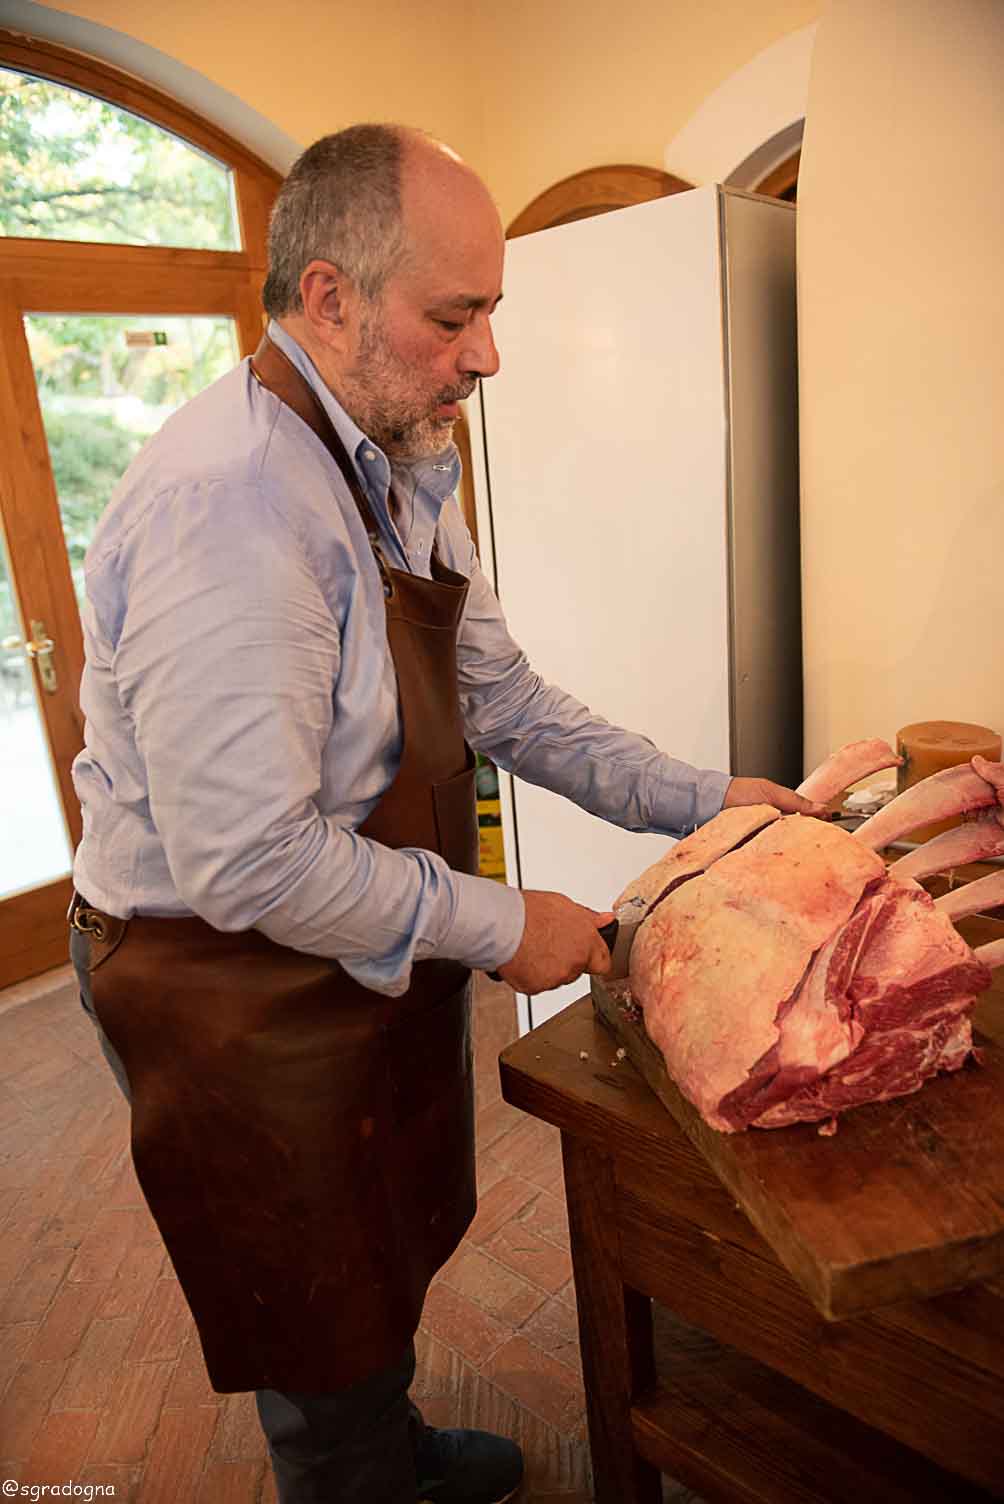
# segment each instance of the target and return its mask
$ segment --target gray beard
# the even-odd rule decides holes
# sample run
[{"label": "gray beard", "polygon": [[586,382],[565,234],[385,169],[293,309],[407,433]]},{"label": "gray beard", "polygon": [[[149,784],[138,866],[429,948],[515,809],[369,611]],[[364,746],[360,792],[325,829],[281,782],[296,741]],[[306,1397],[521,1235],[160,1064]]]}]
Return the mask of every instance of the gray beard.
[{"label": "gray beard", "polygon": [[442,452],[450,443],[455,420],[439,421],[431,411],[438,402],[461,400],[473,389],[474,382],[429,400],[418,410],[405,395],[397,395],[409,379],[409,371],[390,349],[375,313],[364,323],[359,353],[355,364],[345,377],[340,398],[344,407],[365,434],[392,460],[404,461],[428,458]]},{"label": "gray beard", "polygon": [[440,453],[450,445],[454,421],[439,422],[427,417],[403,422],[384,412],[375,411],[367,424],[360,424],[367,436],[382,449],[390,460],[406,462],[428,458]]}]

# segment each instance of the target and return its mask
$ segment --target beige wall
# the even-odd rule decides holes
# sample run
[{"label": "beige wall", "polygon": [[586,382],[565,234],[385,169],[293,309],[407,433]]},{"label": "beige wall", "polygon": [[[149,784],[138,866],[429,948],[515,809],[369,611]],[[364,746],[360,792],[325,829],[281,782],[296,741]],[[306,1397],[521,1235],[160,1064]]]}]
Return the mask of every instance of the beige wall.
[{"label": "beige wall", "polygon": [[417,124],[448,139],[487,177],[507,221],[544,187],[581,168],[620,160],[662,167],[665,147],[710,92],[764,48],[818,16],[824,0],[629,0],[619,8],[601,0],[386,0],[347,4],[342,0],[298,0],[285,6],[232,0],[168,0],[149,6],[135,0],[78,0],[55,8],[127,34],[172,56],[253,105],[300,144],[357,119],[391,118]]},{"label": "beige wall", "polygon": [[505,218],[510,218],[549,184],[585,167],[620,161],[662,167],[665,148],[706,97],[730,75],[779,38],[813,21],[823,8],[822,0],[635,0],[619,5],[604,0],[512,0],[476,6],[478,61],[486,85],[486,165]]},{"label": "beige wall", "polygon": [[476,94],[468,84],[469,48],[464,0],[438,0],[428,7],[413,0],[268,0],[162,0],[154,5],[138,0],[77,0],[50,7],[123,33],[173,57],[251,105],[302,146],[328,132],[359,120],[397,120],[418,125],[457,144],[456,148],[476,161],[480,154],[480,113]]},{"label": "beige wall", "polygon": [[807,761],[851,737],[892,734],[906,723],[933,717],[973,721],[1004,731],[1004,675],[997,650],[1004,636],[1004,595],[999,574],[1004,553],[1004,109],[1004,7],[996,0],[837,0],[816,35],[799,193],[799,297]]}]

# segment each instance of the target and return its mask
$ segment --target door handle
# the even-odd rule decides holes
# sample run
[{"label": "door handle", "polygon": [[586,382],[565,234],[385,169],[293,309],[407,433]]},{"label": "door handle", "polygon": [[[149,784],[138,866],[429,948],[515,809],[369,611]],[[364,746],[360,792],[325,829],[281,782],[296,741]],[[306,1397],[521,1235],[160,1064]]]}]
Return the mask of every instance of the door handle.
[{"label": "door handle", "polygon": [[59,686],[53,660],[55,644],[47,633],[44,621],[34,620],[30,623],[32,636],[26,641],[18,636],[9,636],[0,641],[0,648],[9,651],[22,647],[28,656],[36,663],[43,688],[47,693],[55,693]]}]

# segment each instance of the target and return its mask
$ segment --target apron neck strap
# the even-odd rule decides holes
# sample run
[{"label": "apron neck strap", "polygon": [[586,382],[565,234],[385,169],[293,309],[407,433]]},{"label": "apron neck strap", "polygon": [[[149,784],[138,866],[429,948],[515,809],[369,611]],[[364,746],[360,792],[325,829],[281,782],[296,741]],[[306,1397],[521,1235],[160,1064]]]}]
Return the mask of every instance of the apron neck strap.
[{"label": "apron neck strap", "polygon": [[348,487],[364,525],[379,568],[386,596],[393,590],[386,562],[380,549],[377,523],[354,466],[325,408],[310,385],[281,349],[265,334],[251,359],[251,371],[256,380],[285,404],[306,424],[326,448],[338,467]]}]

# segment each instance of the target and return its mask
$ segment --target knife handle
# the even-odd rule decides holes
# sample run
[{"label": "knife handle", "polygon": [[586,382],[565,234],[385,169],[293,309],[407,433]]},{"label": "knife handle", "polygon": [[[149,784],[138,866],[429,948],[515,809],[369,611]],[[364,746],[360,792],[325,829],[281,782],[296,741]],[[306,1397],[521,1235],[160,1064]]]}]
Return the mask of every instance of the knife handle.
[{"label": "knife handle", "polygon": [[[599,928],[598,932],[612,955],[619,928],[619,922],[616,918]],[[497,971],[487,972],[489,979],[497,982],[503,980]]]},{"label": "knife handle", "polygon": [[616,918],[599,928],[599,935],[604,941],[610,953],[613,953],[619,929],[619,922]]}]

